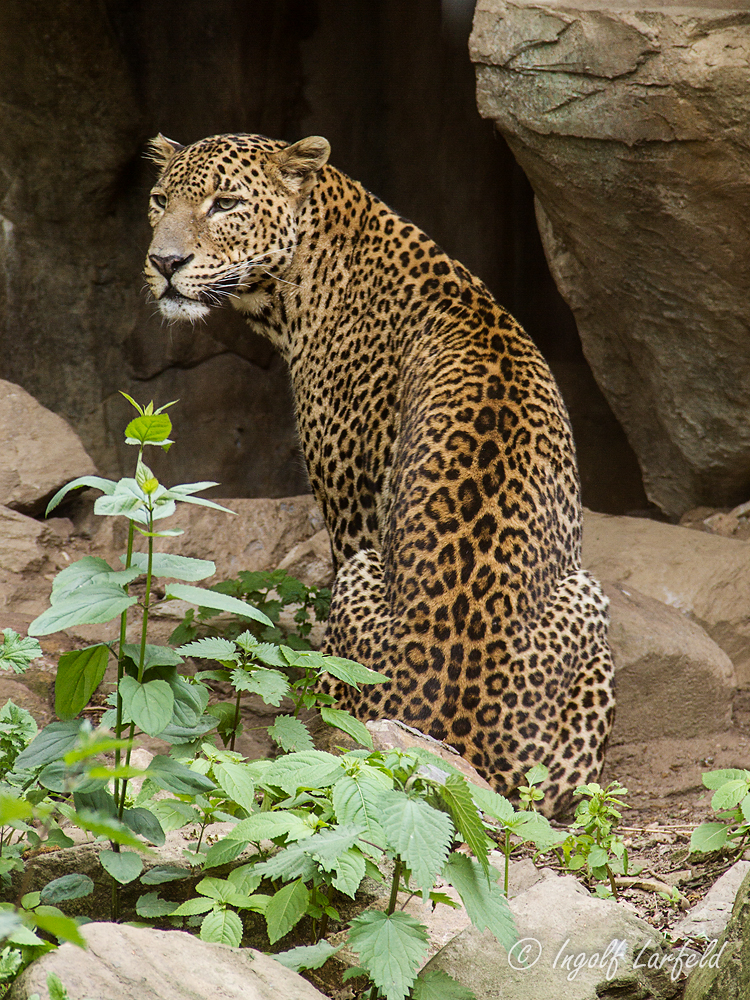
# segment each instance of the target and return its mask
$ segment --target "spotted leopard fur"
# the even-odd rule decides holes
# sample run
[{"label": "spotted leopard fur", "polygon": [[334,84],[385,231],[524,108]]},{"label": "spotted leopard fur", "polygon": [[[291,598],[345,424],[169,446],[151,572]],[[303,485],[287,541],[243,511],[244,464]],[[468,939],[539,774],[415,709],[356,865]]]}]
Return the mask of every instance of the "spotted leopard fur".
[{"label": "spotted leopard fur", "polygon": [[552,374],[530,339],[477,279],[414,226],[327,162],[328,143],[315,136],[291,146],[258,135],[214,136],[184,148],[160,136],[152,147],[162,172],[151,196],[152,241],[144,273],[166,318],[195,320],[226,300],[243,312],[252,327],[272,342],[289,364],[301,442],[314,494],[325,516],[337,571],[325,649],[385,672],[389,681],[362,692],[337,690],[341,704],[362,718],[395,717],[451,744],[503,793],[513,790],[532,763],[543,762],[550,768],[545,811],[564,809],[576,784],[598,777],[614,710],[612,667],[607,641],[607,603],[597,583],[581,569],[581,504],[571,427]]}]

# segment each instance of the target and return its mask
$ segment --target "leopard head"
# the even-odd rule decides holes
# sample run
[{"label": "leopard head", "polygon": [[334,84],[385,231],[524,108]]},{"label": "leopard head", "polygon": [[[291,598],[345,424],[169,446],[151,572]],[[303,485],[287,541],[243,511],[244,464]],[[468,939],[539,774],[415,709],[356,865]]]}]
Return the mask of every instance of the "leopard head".
[{"label": "leopard head", "polygon": [[300,210],[316,181],[318,171],[326,163],[330,149],[326,139],[314,135],[291,145],[252,135],[223,135],[211,137],[184,147],[160,135],[150,143],[150,155],[162,170],[151,192],[149,217],[153,232],[144,270],[148,286],[164,317],[171,321],[181,319],[194,322],[206,316],[211,308],[229,301],[241,309],[253,300],[253,289],[272,278],[281,278],[295,255]]}]

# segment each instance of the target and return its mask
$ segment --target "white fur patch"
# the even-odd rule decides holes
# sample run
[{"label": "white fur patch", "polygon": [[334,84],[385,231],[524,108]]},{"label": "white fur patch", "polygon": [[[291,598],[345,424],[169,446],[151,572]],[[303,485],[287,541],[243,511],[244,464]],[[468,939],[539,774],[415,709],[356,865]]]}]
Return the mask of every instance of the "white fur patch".
[{"label": "white fur patch", "polygon": [[194,323],[207,317],[211,309],[202,303],[192,300],[184,299],[162,298],[157,303],[162,314],[170,323],[180,321],[188,321]]},{"label": "white fur patch", "polygon": [[253,315],[259,315],[266,306],[270,305],[271,301],[271,295],[265,290],[258,289],[253,291],[237,293],[231,300],[232,305],[239,311]]}]

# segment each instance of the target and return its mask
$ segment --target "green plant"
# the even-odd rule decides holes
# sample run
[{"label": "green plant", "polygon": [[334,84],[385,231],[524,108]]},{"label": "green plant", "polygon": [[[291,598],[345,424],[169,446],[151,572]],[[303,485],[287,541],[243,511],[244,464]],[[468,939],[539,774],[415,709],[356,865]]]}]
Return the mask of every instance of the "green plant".
[{"label": "green plant", "polygon": [[691,834],[690,848],[691,852],[706,853],[719,850],[727,846],[734,850],[740,850],[745,846],[750,828],[750,771],[742,769],[721,769],[702,774],[703,785],[713,792],[711,807],[716,814],[719,822],[703,822]]},{"label": "green plant", "polygon": [[562,843],[563,856],[569,871],[580,872],[585,868],[590,878],[599,882],[608,882],[609,890],[602,886],[596,886],[596,895],[612,895],[618,899],[614,875],[627,875],[629,868],[628,852],[623,840],[614,830],[621,818],[620,808],[624,805],[622,798],[628,791],[618,781],[612,781],[605,788],[594,782],[578,786],[573,794],[584,797],[576,808],[574,821],[569,826],[570,834]]}]

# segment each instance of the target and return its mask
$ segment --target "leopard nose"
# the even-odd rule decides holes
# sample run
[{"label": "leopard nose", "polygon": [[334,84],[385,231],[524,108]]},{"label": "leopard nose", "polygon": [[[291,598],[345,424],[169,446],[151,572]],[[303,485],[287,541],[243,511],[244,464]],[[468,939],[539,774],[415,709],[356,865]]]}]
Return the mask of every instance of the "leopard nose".
[{"label": "leopard nose", "polygon": [[149,259],[155,268],[168,280],[170,279],[177,270],[193,259],[194,254],[185,257],[181,257],[177,255],[162,256],[154,254],[150,254]]}]

